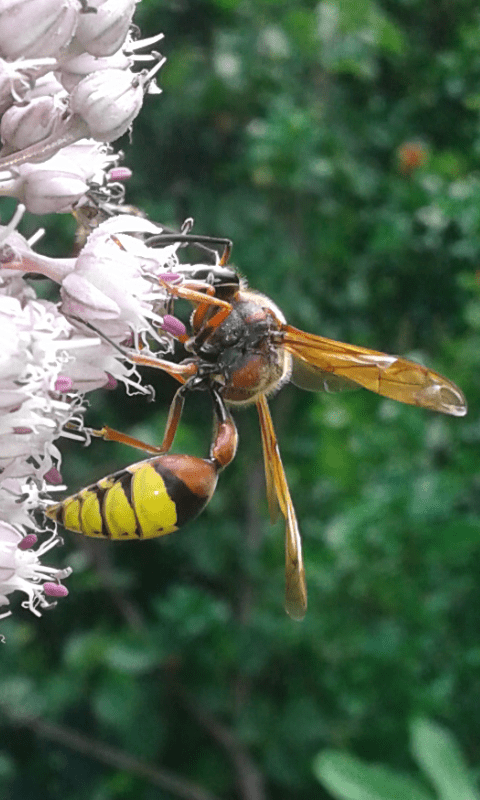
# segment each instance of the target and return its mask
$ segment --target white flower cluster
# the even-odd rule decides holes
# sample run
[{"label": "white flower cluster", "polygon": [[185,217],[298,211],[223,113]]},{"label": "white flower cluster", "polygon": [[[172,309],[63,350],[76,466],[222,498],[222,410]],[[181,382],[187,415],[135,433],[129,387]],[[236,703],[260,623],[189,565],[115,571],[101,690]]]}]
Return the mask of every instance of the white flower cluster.
[{"label": "white flower cluster", "polygon": [[[158,92],[153,79],[164,60],[157,54],[135,56],[136,51],[159,40],[161,36],[135,43],[129,31],[136,0],[0,0],[0,134],[3,146],[0,152],[0,195],[17,198],[21,204],[9,224],[0,225],[0,545],[0,606],[9,604],[8,595],[17,589],[27,594],[26,606],[35,613],[51,604],[45,597],[62,597],[68,592],[60,582],[71,571],[42,566],[39,559],[60,541],[55,534],[34,551],[36,522],[33,512],[41,506],[45,491],[61,484],[60,454],[54,442],[60,435],[76,437],[83,424],[84,393],[99,387],[113,388],[119,380],[131,391],[147,392],[135,368],[124,355],[124,347],[148,347],[151,342],[163,353],[172,349],[172,336],[182,334],[182,324],[167,313],[169,300],[164,281],[179,280],[176,242],[149,248],[144,240],[162,233],[162,228],[134,213],[122,213],[123,188],[118,183],[130,175],[110,149],[110,143],[126,132],[139,112],[146,92]],[[36,252],[33,245],[16,230],[25,209],[35,214],[72,212],[86,229],[75,258],[48,258]],[[60,287],[59,304],[37,298],[30,275],[48,277]],[[150,71],[133,72],[136,61],[153,61]]]},{"label": "white flower cluster", "polygon": [[[91,184],[99,178],[104,180],[108,161],[114,161],[105,146],[126,132],[141,109],[145,92],[159,92],[152,78],[166,60],[157,55],[135,56],[136,51],[160,39],[161,35],[147,41],[133,42],[129,31],[136,0],[87,0],[30,0],[0,0],[0,133],[3,145],[0,155],[0,195],[15,197],[34,214],[69,211],[84,198]],[[136,61],[148,58],[155,63],[151,71],[133,72]]]}]

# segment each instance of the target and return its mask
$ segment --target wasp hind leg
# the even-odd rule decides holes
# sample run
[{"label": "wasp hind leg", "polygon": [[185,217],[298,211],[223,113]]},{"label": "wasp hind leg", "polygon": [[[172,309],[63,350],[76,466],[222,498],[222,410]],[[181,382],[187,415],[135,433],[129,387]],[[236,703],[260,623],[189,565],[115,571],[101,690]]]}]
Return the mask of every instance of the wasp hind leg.
[{"label": "wasp hind leg", "polygon": [[107,441],[113,441],[121,443],[152,454],[160,455],[168,453],[171,448],[182,415],[184,404],[184,395],[189,385],[184,384],[175,394],[170,407],[163,439],[162,444],[159,446],[149,444],[107,426],[104,426],[100,429],[88,429],[88,433],[95,437],[101,438]]},{"label": "wasp hind leg", "polygon": [[108,538],[114,540],[133,540],[154,538],[174,532],[201,513],[210,500],[215,490],[219,473],[235,456],[238,436],[235,425],[219,393],[212,389],[216,426],[216,430],[208,459],[181,454],[163,453],[162,448],[171,446],[183,407],[183,395],[188,387],[182,386],[177,392],[172,403],[163,443],[159,449],[109,428],[96,432],[103,438],[123,442],[157,454],[151,458],[137,463],[104,478],[60,502],[47,508],[45,514],[70,530],[95,538]]}]

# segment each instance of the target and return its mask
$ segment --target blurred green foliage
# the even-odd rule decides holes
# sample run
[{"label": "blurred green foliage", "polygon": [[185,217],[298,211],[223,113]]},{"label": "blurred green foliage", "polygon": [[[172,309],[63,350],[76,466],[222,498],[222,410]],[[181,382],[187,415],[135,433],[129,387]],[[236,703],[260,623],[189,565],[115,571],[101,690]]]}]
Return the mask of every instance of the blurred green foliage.
[{"label": "blurred green foliage", "polygon": [[[411,723],[411,749],[413,758],[425,774],[425,783],[388,768],[367,764],[358,759],[340,751],[326,750],[317,757],[314,764],[314,770],[318,778],[338,800],[434,800],[459,800],[464,797],[473,800],[479,800],[480,796],[457,741],[445,728],[425,718],[414,718]],[[426,786],[432,786],[436,789],[434,796]]]},{"label": "blurred green foliage", "polygon": [[[409,770],[408,721],[412,714],[436,717],[455,732],[470,764],[480,764],[479,672],[480,662],[480,416],[480,293],[476,266],[480,247],[480,15],[476,1],[414,0],[143,0],[136,17],[145,36],[164,29],[167,63],[160,74],[161,98],[148,98],[125,151],[134,172],[127,199],[172,227],[191,214],[197,232],[234,239],[233,260],[252,286],[272,297],[295,326],[331,337],[415,358],[446,374],[463,388],[471,405],[467,419],[443,418],[362,392],[320,396],[286,387],[271,405],[303,536],[309,589],[309,611],[303,624],[293,623],[283,613],[283,525],[269,526],[264,495],[258,424],[253,410],[239,414],[240,448],[206,512],[187,529],[163,541],[117,546],[68,536],[64,559],[74,567],[69,598],[39,621],[19,613],[2,623],[0,783],[8,800],[91,800],[199,798],[302,800],[332,797],[315,779],[311,761],[320,750],[339,747],[395,770]],[[106,423],[154,442],[159,441],[174,384],[154,374],[158,402],[153,406],[119,392],[92,399],[91,425]],[[73,489],[139,457],[130,451],[97,441],[88,451],[65,446],[64,475]],[[175,449],[196,454],[208,451],[211,414],[207,397],[190,397]],[[46,251],[69,240],[57,220],[47,220]]]}]

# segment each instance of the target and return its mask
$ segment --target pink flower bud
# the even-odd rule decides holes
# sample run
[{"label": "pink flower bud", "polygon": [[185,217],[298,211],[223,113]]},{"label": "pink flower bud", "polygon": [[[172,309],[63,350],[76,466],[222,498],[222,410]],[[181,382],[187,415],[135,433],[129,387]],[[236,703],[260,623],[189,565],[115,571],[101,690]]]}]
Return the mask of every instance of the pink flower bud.
[{"label": "pink flower bud", "polygon": [[30,549],[32,547],[37,543],[38,539],[35,534],[28,534],[22,538],[18,545],[18,548],[23,551]]},{"label": "pink flower bud", "polygon": [[0,56],[8,60],[13,60],[20,57],[29,58],[40,56],[55,56],[71,39],[75,31],[80,11],[76,0],[8,0],[3,0],[0,7]]},{"label": "pink flower bud", "polygon": [[43,584],[43,588],[45,595],[59,598],[66,597],[69,593],[67,588],[61,584],[50,582],[46,582]]},{"label": "pink flower bud", "polygon": [[125,167],[116,167],[109,171],[108,176],[109,180],[114,181],[123,181],[127,180],[131,178],[133,173],[129,168]]},{"label": "pink flower bud", "polygon": [[57,392],[63,393],[70,392],[73,386],[73,383],[70,377],[63,375],[59,375],[55,382],[54,387]]},{"label": "pink flower bud", "polygon": [[185,335],[186,331],[186,327],[180,320],[173,316],[165,313],[163,320],[162,329],[170,334],[175,337],[181,336]]},{"label": "pink flower bud", "polygon": [[82,118],[87,126],[91,137],[98,141],[109,142],[116,140],[126,132],[141,109],[143,101],[143,92],[142,80],[131,72],[115,69],[109,69],[87,75],[73,90],[71,96],[71,110]]},{"label": "pink flower bud", "polygon": [[116,389],[118,385],[117,381],[113,376],[108,373],[106,373],[107,380],[103,388],[107,390],[112,391]]},{"label": "pink flower bud", "polygon": [[24,105],[10,107],[4,114],[0,123],[0,134],[3,143],[9,146],[10,150],[20,150],[42,140],[51,134],[60,121],[64,110],[54,98],[44,96],[31,101]]},{"label": "pink flower bud", "polygon": [[62,302],[62,311],[66,314],[72,314],[86,320],[110,320],[117,319],[121,313],[121,309],[117,303],[89,280],[76,272],[72,272],[64,279],[61,290]]},{"label": "pink flower bud", "polygon": [[133,16],[136,0],[89,0],[89,6],[96,8],[98,13],[81,14],[75,34],[75,39],[82,49],[95,56],[100,57],[112,55],[118,51],[124,42]]},{"label": "pink flower bud", "polygon": [[61,474],[55,467],[51,467],[44,475],[44,480],[48,483],[52,485],[56,485],[57,486],[63,483],[63,479]]}]

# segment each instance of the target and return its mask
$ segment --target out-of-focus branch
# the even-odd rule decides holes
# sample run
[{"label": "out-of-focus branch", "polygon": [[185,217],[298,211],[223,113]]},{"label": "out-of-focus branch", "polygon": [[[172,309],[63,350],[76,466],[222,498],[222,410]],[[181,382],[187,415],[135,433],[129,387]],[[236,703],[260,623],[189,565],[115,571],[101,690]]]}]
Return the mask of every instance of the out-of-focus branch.
[{"label": "out-of-focus branch", "polygon": [[[110,767],[129,772],[170,793],[174,796],[186,800],[219,800],[219,798],[194,783],[179,777],[168,771],[156,767],[132,756],[124,751],[107,745],[102,742],[86,737],[67,727],[49,722],[40,718],[33,718],[29,720],[22,720],[21,724],[41,736],[77,752],[92,758]],[[251,795],[252,799],[257,796]]]},{"label": "out-of-focus branch", "polygon": [[264,777],[243,745],[231,730],[221,723],[209,712],[198,704],[180,687],[174,685],[173,690],[185,708],[198,723],[201,727],[205,729],[218,744],[225,750],[231,761],[235,770],[239,796],[244,800],[266,800]]},{"label": "out-of-focus branch", "polygon": [[86,540],[82,540],[80,544],[83,550],[88,553],[89,558],[100,577],[102,587],[108,594],[113,605],[130,630],[137,633],[145,629],[144,621],[140,610],[118,586],[115,580],[112,564],[112,556],[111,549],[107,547],[98,547],[99,542],[93,542]]}]

